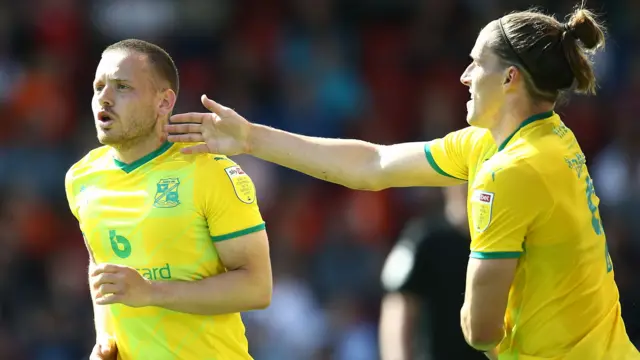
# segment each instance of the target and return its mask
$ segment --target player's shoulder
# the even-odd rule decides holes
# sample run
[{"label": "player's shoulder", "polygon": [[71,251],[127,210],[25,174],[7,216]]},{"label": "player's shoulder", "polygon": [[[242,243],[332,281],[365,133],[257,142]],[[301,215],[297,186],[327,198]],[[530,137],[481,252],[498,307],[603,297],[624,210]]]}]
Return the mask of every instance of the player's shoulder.
[{"label": "player's shoulder", "polygon": [[193,143],[173,143],[171,147],[171,160],[191,163],[195,163],[199,167],[203,166],[210,167],[220,167],[234,162],[228,156],[224,155],[208,153],[184,154],[181,150],[197,144]]},{"label": "player's shoulder", "polygon": [[179,150],[194,144],[179,144],[177,143],[173,145],[174,160],[189,163],[195,167],[195,177],[205,177],[208,179],[215,179],[221,176],[226,176],[233,175],[237,173],[244,174],[240,166],[233,160],[226,155],[206,153],[192,154],[184,154]]},{"label": "player's shoulder", "polygon": [[540,171],[524,158],[518,158],[511,161],[504,161],[495,163],[491,168],[491,174],[493,182],[525,182],[530,183],[535,182],[540,179],[541,173]]},{"label": "player's shoulder", "polygon": [[187,155],[195,165],[194,176],[195,188],[210,193],[223,194],[224,197],[232,196],[239,198],[243,204],[254,204],[256,201],[256,189],[252,179],[236,162],[225,155],[217,154],[203,153],[201,154]]},{"label": "player's shoulder", "polygon": [[91,150],[85,155],[80,159],[70,166],[66,173],[65,180],[68,184],[76,178],[87,173],[92,171],[96,168],[100,168],[102,163],[109,155],[109,146],[101,146]]},{"label": "player's shoulder", "polygon": [[511,157],[503,157],[501,161],[489,162],[484,164],[473,184],[474,188],[480,191],[479,194],[488,193],[503,199],[501,203],[507,206],[526,206],[537,209],[550,207],[553,205],[552,192],[546,179],[544,173],[541,169],[534,166],[528,161],[526,157],[517,158]]},{"label": "player's shoulder", "polygon": [[488,183],[505,185],[524,184],[530,188],[537,185],[544,186],[544,179],[543,181],[544,170],[539,160],[540,154],[529,149],[529,143],[522,146],[511,147],[497,153],[484,163],[478,174],[478,177],[482,183]]},{"label": "player's shoulder", "polygon": [[483,157],[489,148],[495,147],[495,144],[490,132],[486,129],[473,126],[468,126],[452,133],[453,139],[459,149],[460,149],[471,158]]},{"label": "player's shoulder", "polygon": [[573,133],[558,118],[558,121],[544,123],[530,130],[532,133],[522,137],[511,146],[503,155],[500,160],[506,163],[512,163],[516,164],[525,163],[534,171],[542,175],[556,171],[558,166],[564,166],[565,162],[565,158],[575,153],[581,153],[580,147]]},{"label": "player's shoulder", "polygon": [[224,155],[216,154],[199,154],[196,160],[196,166],[200,169],[205,169],[208,171],[216,173],[223,173],[226,169],[240,166],[237,163],[228,157]]}]

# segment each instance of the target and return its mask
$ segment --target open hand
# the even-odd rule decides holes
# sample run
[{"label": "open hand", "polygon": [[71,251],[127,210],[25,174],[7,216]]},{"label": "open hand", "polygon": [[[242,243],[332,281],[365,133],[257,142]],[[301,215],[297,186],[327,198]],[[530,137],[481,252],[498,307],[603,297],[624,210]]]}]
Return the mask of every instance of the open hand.
[{"label": "open hand", "polygon": [[168,141],[176,143],[200,143],[181,149],[183,153],[189,154],[198,153],[211,153],[231,156],[248,152],[248,140],[251,124],[232,109],[223,106],[209,99],[206,95],[202,95],[201,102],[211,113],[188,113],[171,116],[170,124],[165,126],[165,135]]},{"label": "open hand", "polygon": [[149,306],[151,302],[152,288],[151,282],[145,278],[134,269],[126,266],[111,264],[100,264],[95,266],[90,275],[90,285],[95,293],[95,302],[99,305],[105,305],[119,303],[133,307],[138,307]]}]

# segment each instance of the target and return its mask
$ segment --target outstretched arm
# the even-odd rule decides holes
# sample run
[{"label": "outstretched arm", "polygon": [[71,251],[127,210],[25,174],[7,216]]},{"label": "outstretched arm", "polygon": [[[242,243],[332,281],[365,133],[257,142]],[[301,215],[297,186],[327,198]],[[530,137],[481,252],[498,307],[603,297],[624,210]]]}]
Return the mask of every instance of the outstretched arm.
[{"label": "outstretched arm", "polygon": [[398,144],[385,146],[354,139],[333,139],[313,137],[294,134],[260,125],[252,125],[250,133],[248,150],[250,154],[262,159],[285,166],[317,178],[342,185],[354,189],[375,191],[395,187],[430,186],[444,186],[460,184],[460,181],[440,175],[430,166],[425,156],[424,143],[420,142]]},{"label": "outstretched arm", "polygon": [[186,153],[208,152],[229,155],[246,153],[317,178],[355,189],[366,190],[380,190],[393,187],[430,186],[449,186],[463,183],[463,181],[444,176],[431,167],[425,155],[424,143],[409,143],[386,146],[353,139],[334,139],[305,136],[251,123],[231,109],[223,106],[203,96],[202,102],[212,113],[189,113],[172,116],[170,125],[166,127],[169,142],[196,142],[201,143],[185,149]]}]

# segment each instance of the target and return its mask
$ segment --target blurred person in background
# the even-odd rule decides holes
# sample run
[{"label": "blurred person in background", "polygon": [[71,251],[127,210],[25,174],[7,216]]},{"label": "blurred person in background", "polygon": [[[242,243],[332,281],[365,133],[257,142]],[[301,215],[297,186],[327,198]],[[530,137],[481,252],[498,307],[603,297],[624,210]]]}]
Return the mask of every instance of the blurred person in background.
[{"label": "blurred person in background", "polygon": [[640,354],[630,341],[622,318],[618,290],[598,209],[598,199],[586,167],[585,157],[573,133],[554,110],[560,96],[574,92],[590,94],[595,92],[596,82],[589,56],[604,45],[604,30],[589,11],[579,6],[565,24],[536,10],[515,12],[490,22],[481,31],[471,52],[471,62],[459,80],[470,89],[471,98],[467,103],[467,127],[437,140],[384,146],[352,139],[333,139],[305,136],[251,123],[232,110],[202,96],[203,105],[212,113],[190,113],[173,116],[172,123],[165,127],[170,141],[199,143],[182,149],[184,153],[220,152],[229,155],[247,153],[318,178],[354,189],[369,190],[416,186],[447,186],[468,183],[472,239],[464,304],[461,310],[461,327],[468,343],[491,359],[505,358],[536,359],[640,359]]},{"label": "blurred person in background", "polygon": [[382,360],[395,360],[486,359],[483,355],[467,345],[459,325],[460,309],[464,301],[464,287],[470,239],[466,209],[467,197],[467,186],[453,186],[442,189],[444,200],[444,210],[440,216],[425,215],[409,221],[387,259],[382,274],[382,285],[386,293],[382,301],[379,330],[380,334],[380,350]]},{"label": "blurred person in background", "polygon": [[104,146],[94,149],[69,169],[65,183],[70,209],[79,222],[90,256],[89,281],[94,307],[96,342],[91,359],[202,359],[206,358],[251,359],[240,312],[268,307],[271,299],[272,283],[268,240],[251,178],[228,157],[218,155],[186,156],[180,152],[182,145],[165,142],[162,129],[174,108],[179,88],[178,72],[172,59],[162,48],[144,41],[131,39],[112,44],[104,50],[95,75],[92,106],[98,139]]},{"label": "blurred person in background", "polygon": [[304,272],[301,264],[303,260],[295,257],[288,249],[284,254],[272,253],[273,271],[274,284],[271,305],[263,311],[256,311],[243,314],[243,319],[247,326],[247,332],[251,339],[250,348],[252,356],[260,360],[296,360],[301,359],[320,360],[323,349],[327,345],[328,329],[326,315],[314,295],[307,282],[303,281],[301,276]]}]

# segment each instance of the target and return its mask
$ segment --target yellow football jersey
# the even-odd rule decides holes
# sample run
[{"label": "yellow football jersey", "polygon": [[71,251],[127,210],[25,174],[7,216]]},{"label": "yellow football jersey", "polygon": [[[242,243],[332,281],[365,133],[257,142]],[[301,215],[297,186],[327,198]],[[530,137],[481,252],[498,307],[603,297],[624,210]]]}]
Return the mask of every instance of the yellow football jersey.
[{"label": "yellow football jersey", "polygon": [[497,146],[488,130],[468,127],[426,144],[425,151],[428,162],[439,174],[469,181],[468,209],[471,238],[471,257],[483,259],[520,258],[510,293],[505,320],[506,336],[499,346],[500,359],[529,360],[537,359],[570,360],[640,359],[640,355],[628,338],[621,315],[618,290],[614,280],[613,266],[608,253],[605,235],[598,209],[599,200],[587,169],[585,157],[574,135],[553,111],[530,117],[501,145]]},{"label": "yellow football jersey", "polygon": [[[114,263],[132,267],[149,280],[174,281],[195,281],[226,272],[214,245],[219,241],[229,241],[238,236],[262,230],[265,226],[257,204],[255,187],[250,178],[238,165],[226,157],[213,155],[185,155],[179,152],[184,145],[165,143],[159,149],[131,164],[124,164],[114,159],[108,147],[96,148],[71,167],[66,176],[66,191],[71,210],[78,220],[87,245],[96,263]],[[108,305],[111,335],[116,339],[120,359],[199,359],[250,359],[244,326],[239,313],[214,316],[204,316],[177,312],[157,307],[132,308],[121,304]]]}]

